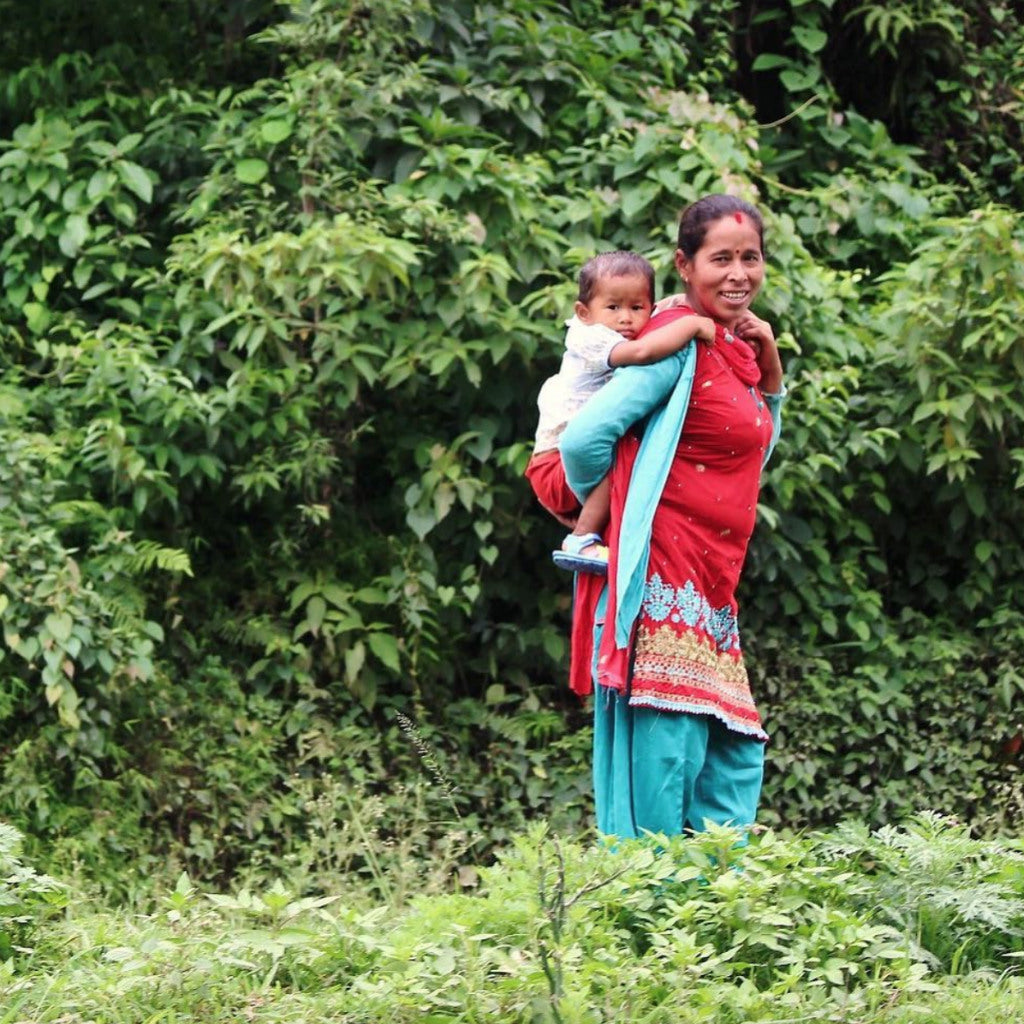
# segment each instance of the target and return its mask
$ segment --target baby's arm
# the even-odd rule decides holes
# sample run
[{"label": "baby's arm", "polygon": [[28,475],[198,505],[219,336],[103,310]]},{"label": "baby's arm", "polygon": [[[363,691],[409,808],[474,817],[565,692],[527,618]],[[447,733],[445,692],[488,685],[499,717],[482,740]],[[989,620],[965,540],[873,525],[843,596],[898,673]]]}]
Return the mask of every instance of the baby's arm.
[{"label": "baby's arm", "polygon": [[628,365],[644,365],[656,362],[678,352],[695,337],[709,344],[715,340],[715,322],[710,318],[694,315],[685,315],[674,319],[663,326],[653,327],[634,340],[625,340],[614,347],[608,357],[609,364],[613,367]]}]

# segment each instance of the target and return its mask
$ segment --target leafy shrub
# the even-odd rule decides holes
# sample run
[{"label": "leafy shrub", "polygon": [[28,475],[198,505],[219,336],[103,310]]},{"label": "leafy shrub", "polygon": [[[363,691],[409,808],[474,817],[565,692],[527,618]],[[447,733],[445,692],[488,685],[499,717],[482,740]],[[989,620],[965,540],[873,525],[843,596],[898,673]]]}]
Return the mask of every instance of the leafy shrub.
[{"label": "leafy shrub", "polygon": [[[751,64],[750,73],[776,79],[781,115],[760,126],[732,54],[792,12],[737,4],[463,2],[319,0],[270,12],[262,1],[245,7],[247,69],[225,83],[202,61],[193,78],[146,91],[119,86],[106,58],[69,58],[11,81],[21,118],[0,144],[3,237],[0,558],[5,619],[0,709],[5,729],[1,804],[55,861],[121,888],[127,861],[215,880],[289,866],[308,881],[344,869],[380,888],[387,872],[353,830],[398,841],[391,854],[455,865],[497,848],[532,816],[574,828],[588,819],[586,725],[563,687],[570,590],[547,560],[557,527],[538,510],[523,480],[537,386],[555,365],[575,267],[596,248],[637,247],[653,255],[663,288],[674,287],[672,227],[679,205],[706,191],[726,189],[760,199],[769,211],[771,276],[759,309],[777,326],[790,388],[785,434],[769,472],[742,605],[751,665],[775,735],[765,814],[786,826],[837,820],[854,811],[879,824],[925,802],[1006,830],[1020,810],[1011,742],[1019,730],[1019,616],[1010,599],[1020,583],[1020,402],[1008,380],[1018,370],[1019,236],[1011,211],[993,205],[962,213],[972,194],[936,177],[945,165],[843,100],[829,70],[846,31],[866,32],[882,54],[904,29],[870,5],[800,3],[793,31]],[[978,156],[977,174],[1010,197],[1016,171]],[[397,714],[402,713],[453,787],[440,786]],[[933,57],[913,53],[900,84],[916,82]],[[1003,23],[1009,48],[1017,23],[997,4]],[[83,72],[62,92],[64,68]],[[208,38],[191,23],[181,38]]]},{"label": "leafy shrub", "polygon": [[35,932],[44,926],[47,916],[64,905],[66,894],[64,887],[48,876],[39,874],[22,862],[20,855],[21,832],[0,820],[0,961],[10,960],[14,956],[31,952],[26,944],[31,941]]}]

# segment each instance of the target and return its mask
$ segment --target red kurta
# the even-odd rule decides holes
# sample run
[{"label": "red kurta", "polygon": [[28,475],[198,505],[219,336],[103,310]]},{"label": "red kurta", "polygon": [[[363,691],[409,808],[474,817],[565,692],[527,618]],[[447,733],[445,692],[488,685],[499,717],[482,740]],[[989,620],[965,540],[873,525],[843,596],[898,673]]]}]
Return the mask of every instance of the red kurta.
[{"label": "red kurta", "polygon": [[[755,521],[761,469],[772,436],[772,418],[759,391],[741,382],[721,347],[729,343],[719,339],[710,347],[698,343],[694,385],[682,432],[653,521],[649,561],[641,613],[635,626],[630,669],[630,651],[614,647],[614,591],[611,596],[599,658],[599,682],[628,694],[630,705],[714,715],[732,730],[767,739],[751,694],[740,648],[735,592]],[[611,562],[608,579],[615,580],[620,516],[637,447],[637,439],[628,433],[618,445],[612,476]]]}]

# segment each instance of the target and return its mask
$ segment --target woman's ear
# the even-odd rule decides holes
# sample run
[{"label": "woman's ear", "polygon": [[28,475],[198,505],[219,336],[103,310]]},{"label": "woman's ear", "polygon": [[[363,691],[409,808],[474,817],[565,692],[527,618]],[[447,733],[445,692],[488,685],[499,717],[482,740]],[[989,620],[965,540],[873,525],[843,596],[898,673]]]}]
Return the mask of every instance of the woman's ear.
[{"label": "woman's ear", "polygon": [[675,252],[674,262],[678,273],[684,284],[688,283],[689,270],[691,261],[685,255],[682,250],[678,249]]},{"label": "woman's ear", "polygon": [[583,323],[588,325],[591,321],[591,319],[588,307],[580,301],[576,301],[574,308],[575,316]]}]

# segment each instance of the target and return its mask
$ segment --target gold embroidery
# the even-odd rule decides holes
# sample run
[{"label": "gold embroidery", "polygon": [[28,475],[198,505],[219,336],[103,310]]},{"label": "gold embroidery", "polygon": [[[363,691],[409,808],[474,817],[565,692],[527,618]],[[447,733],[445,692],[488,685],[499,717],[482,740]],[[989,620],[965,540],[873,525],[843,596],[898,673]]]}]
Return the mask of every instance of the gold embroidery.
[{"label": "gold embroidery", "polygon": [[[719,653],[708,639],[687,629],[678,631],[667,624],[652,630],[642,623],[638,631],[632,688],[634,696],[642,694],[655,695],[667,701],[710,703],[744,716],[757,715],[742,657],[737,652]],[[681,687],[705,691],[703,700],[692,693],[684,697],[674,692]]]}]

